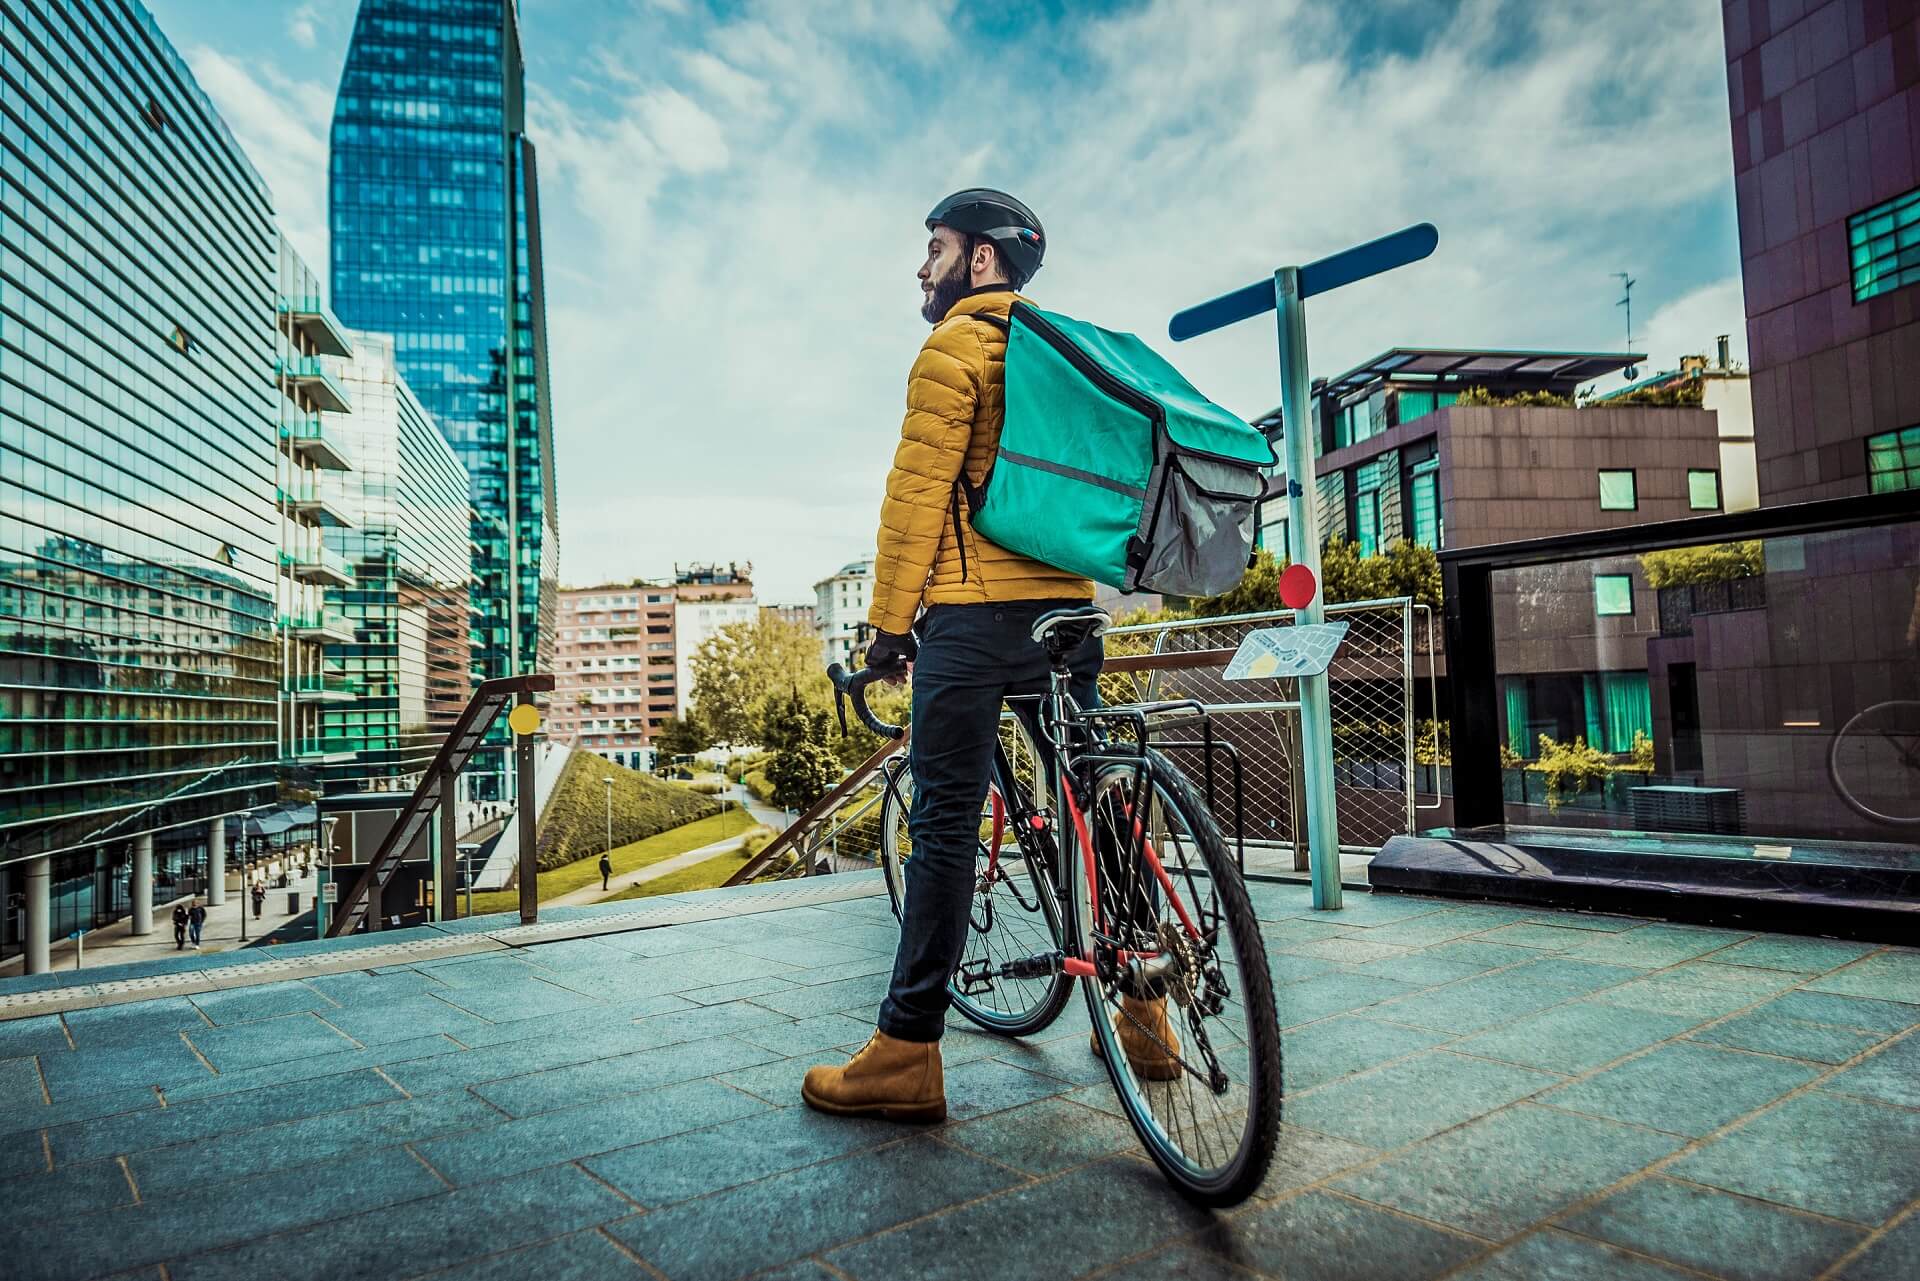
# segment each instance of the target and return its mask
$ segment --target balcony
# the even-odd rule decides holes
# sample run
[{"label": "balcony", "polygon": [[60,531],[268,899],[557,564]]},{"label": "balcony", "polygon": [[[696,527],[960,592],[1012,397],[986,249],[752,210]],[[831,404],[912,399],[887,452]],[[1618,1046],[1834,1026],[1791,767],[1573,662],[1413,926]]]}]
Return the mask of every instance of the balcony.
[{"label": "balcony", "polygon": [[351,461],[337,440],[327,434],[317,416],[301,420],[281,423],[280,438],[282,445],[294,458],[309,462],[315,467],[326,470],[344,471],[352,469]]},{"label": "balcony", "polygon": [[314,528],[347,528],[355,523],[339,499],[322,494],[310,487],[292,491],[282,488],[278,492],[279,503],[294,520]]},{"label": "balcony", "polygon": [[293,690],[303,701],[332,703],[356,701],[364,692],[364,688],[359,682],[351,680],[341,673],[328,671],[317,675],[308,675],[295,678],[293,682]]},{"label": "balcony", "polygon": [[297,640],[342,644],[353,643],[355,636],[352,621],[345,616],[331,611],[322,611],[316,614],[282,616],[282,627]]},{"label": "balcony", "polygon": [[351,404],[345,392],[315,357],[301,356],[276,361],[276,373],[283,381],[289,393],[298,391],[313,408],[326,412],[351,412]]},{"label": "balcony", "polygon": [[280,552],[280,565],[294,580],[308,584],[343,588],[352,586],[355,581],[353,570],[346,559],[323,547],[316,550],[294,553]]},{"label": "balcony", "polygon": [[317,295],[298,298],[280,298],[278,306],[279,326],[289,337],[302,338],[319,354],[334,356],[352,356],[352,347],[347,338],[345,328]]}]

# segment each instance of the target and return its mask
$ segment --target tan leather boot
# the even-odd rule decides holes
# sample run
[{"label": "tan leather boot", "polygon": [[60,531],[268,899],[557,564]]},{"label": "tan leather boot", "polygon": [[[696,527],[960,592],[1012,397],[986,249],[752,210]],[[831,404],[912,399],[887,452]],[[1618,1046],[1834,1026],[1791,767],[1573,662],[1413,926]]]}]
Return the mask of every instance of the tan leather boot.
[{"label": "tan leather boot", "polygon": [[852,1116],[876,1116],[888,1120],[931,1123],[945,1120],[947,1113],[942,1062],[938,1043],[903,1041],[876,1030],[866,1045],[843,1066],[816,1065],[806,1073],[801,1090],[806,1104],[825,1113]]},{"label": "tan leather boot", "polygon": [[[1145,1081],[1167,1081],[1176,1079],[1182,1074],[1182,1068],[1176,1057],[1180,1048],[1177,1035],[1167,1014],[1165,997],[1147,1000],[1122,996],[1122,1009],[1111,1017],[1127,1060],[1135,1075]],[[1096,1057],[1104,1057],[1100,1039],[1094,1031],[1090,1036],[1091,1048]]]}]

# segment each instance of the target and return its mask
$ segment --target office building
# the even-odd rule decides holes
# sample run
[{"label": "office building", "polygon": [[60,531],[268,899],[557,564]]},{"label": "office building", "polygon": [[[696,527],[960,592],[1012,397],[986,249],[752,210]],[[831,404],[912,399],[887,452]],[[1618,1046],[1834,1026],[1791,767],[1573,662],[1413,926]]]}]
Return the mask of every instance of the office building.
[{"label": "office building", "polygon": [[851,664],[853,653],[865,648],[859,630],[866,626],[872,595],[874,562],[870,556],[849,563],[815,584],[814,629],[821,642],[825,663]]},{"label": "office building", "polygon": [[[331,123],[330,206],[332,300],[337,313],[354,328],[392,333],[399,370],[467,467],[476,515],[471,531],[477,612],[473,650],[475,679],[553,668],[558,580],[557,497],[554,483],[552,405],[548,381],[536,152],[524,129],[522,56],[514,0],[363,0],[359,8]],[[507,787],[505,729],[476,766],[476,795],[489,799]]]},{"label": "office building", "polygon": [[274,801],[283,742],[276,615],[281,600],[277,434],[291,402],[276,380],[279,246],[268,192],[175,50],[135,0],[0,6],[0,499],[0,955],[26,950],[29,969],[45,968],[49,940],[130,915],[139,934],[169,898],[223,883],[224,818]]},{"label": "office building", "polygon": [[1759,506],[1758,475],[1752,411],[1750,375],[1731,363],[1729,335],[1718,336],[1714,355],[1694,354],[1681,357],[1678,368],[1645,376],[1624,387],[1593,397],[1588,403],[1594,405],[1647,403],[1665,401],[1697,405],[1714,414],[1719,444],[1721,510],[1732,512],[1751,510]]},{"label": "office building", "polygon": [[560,591],[556,681],[547,730],[552,739],[597,754],[628,768],[647,768],[650,743],[666,720],[679,712],[675,652],[675,585],[636,581]]},{"label": "office building", "polygon": [[338,366],[339,382],[353,404],[353,415],[339,420],[335,432],[354,465],[331,479],[355,519],[353,525],[324,531],[329,567],[341,571],[326,587],[327,612],[343,619],[347,637],[326,644],[327,681],[340,683],[348,694],[321,707],[328,761],[322,772],[327,793],[413,789],[471,696],[469,479],[456,454],[398,371],[391,335],[355,331],[349,334],[353,357]]},{"label": "office building", "polygon": [[1910,4],[1836,0],[1781,4],[1728,0],[1723,3],[1734,165],[1761,498],[1767,505],[1920,487],[1920,188],[1920,13]]},{"label": "office building", "polygon": [[803,628],[810,632],[814,630],[815,622],[815,606],[811,604],[802,605],[761,605],[762,617],[774,619],[791,626]]}]

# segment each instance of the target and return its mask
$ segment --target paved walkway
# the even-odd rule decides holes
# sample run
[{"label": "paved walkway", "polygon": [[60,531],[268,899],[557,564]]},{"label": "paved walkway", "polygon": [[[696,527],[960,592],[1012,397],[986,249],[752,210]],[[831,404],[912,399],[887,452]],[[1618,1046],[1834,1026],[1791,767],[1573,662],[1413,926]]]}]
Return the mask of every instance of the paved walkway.
[{"label": "paved walkway", "polygon": [[557,906],[575,906],[593,904],[615,897],[627,889],[650,882],[740,847],[744,842],[744,837],[733,837],[688,851],[632,871],[612,877],[607,889],[591,886],[545,901]]},{"label": "paved walkway", "polygon": [[[1201,1213],[1175,1198],[1138,1154],[1086,1045],[1086,1015],[1077,1002],[1040,1038],[1012,1043],[954,1025],[945,1044],[951,1121],[920,1130],[823,1118],[798,1105],[800,1073],[864,1040],[891,961],[896,926],[874,874],[546,912],[534,928],[503,918],[283,949],[269,962],[201,972],[199,989],[0,1023],[0,1251],[10,1279],[528,1277],[807,1278],[1306,1278],[1310,1281],[1654,1281],[1689,1278],[1909,1281],[1920,1274],[1920,952],[1489,905],[1353,892],[1341,914],[1314,914],[1302,886],[1255,886],[1282,1013],[1289,1096],[1277,1165],[1258,1197],[1228,1214]],[[61,994],[14,980],[0,982],[0,1002]],[[98,984],[98,1002],[133,995]]]},{"label": "paved walkway", "polygon": [[[181,956],[175,948],[171,923],[172,902],[154,906],[152,934],[134,937],[130,917],[84,935],[79,966],[85,970]],[[241,947],[239,910],[242,895],[230,890],[225,904],[210,908],[199,951],[203,953],[223,952]],[[285,911],[288,889],[270,889],[263,905],[263,915],[256,920],[249,905],[246,926],[248,939],[257,939],[291,920],[293,915]],[[57,972],[75,969],[75,943],[69,939],[58,939],[50,949],[50,963]],[[0,964],[0,975],[12,975],[24,972],[24,957],[15,956]],[[311,910],[311,881],[300,883],[303,910]]]}]

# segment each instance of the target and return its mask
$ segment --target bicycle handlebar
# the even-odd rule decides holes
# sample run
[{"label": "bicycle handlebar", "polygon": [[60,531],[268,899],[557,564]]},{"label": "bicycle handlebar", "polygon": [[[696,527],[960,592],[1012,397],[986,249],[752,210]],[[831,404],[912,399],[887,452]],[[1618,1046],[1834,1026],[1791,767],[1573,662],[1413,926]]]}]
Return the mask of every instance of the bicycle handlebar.
[{"label": "bicycle handlebar", "polygon": [[858,672],[848,672],[843,665],[836,663],[830,666],[827,673],[835,689],[837,710],[843,734],[847,733],[846,701],[851,699],[858,718],[871,731],[883,737],[898,739],[905,735],[904,728],[881,721],[869,708],[866,701],[866,690],[874,681],[890,679],[905,673],[905,662],[888,668],[866,668]]}]

